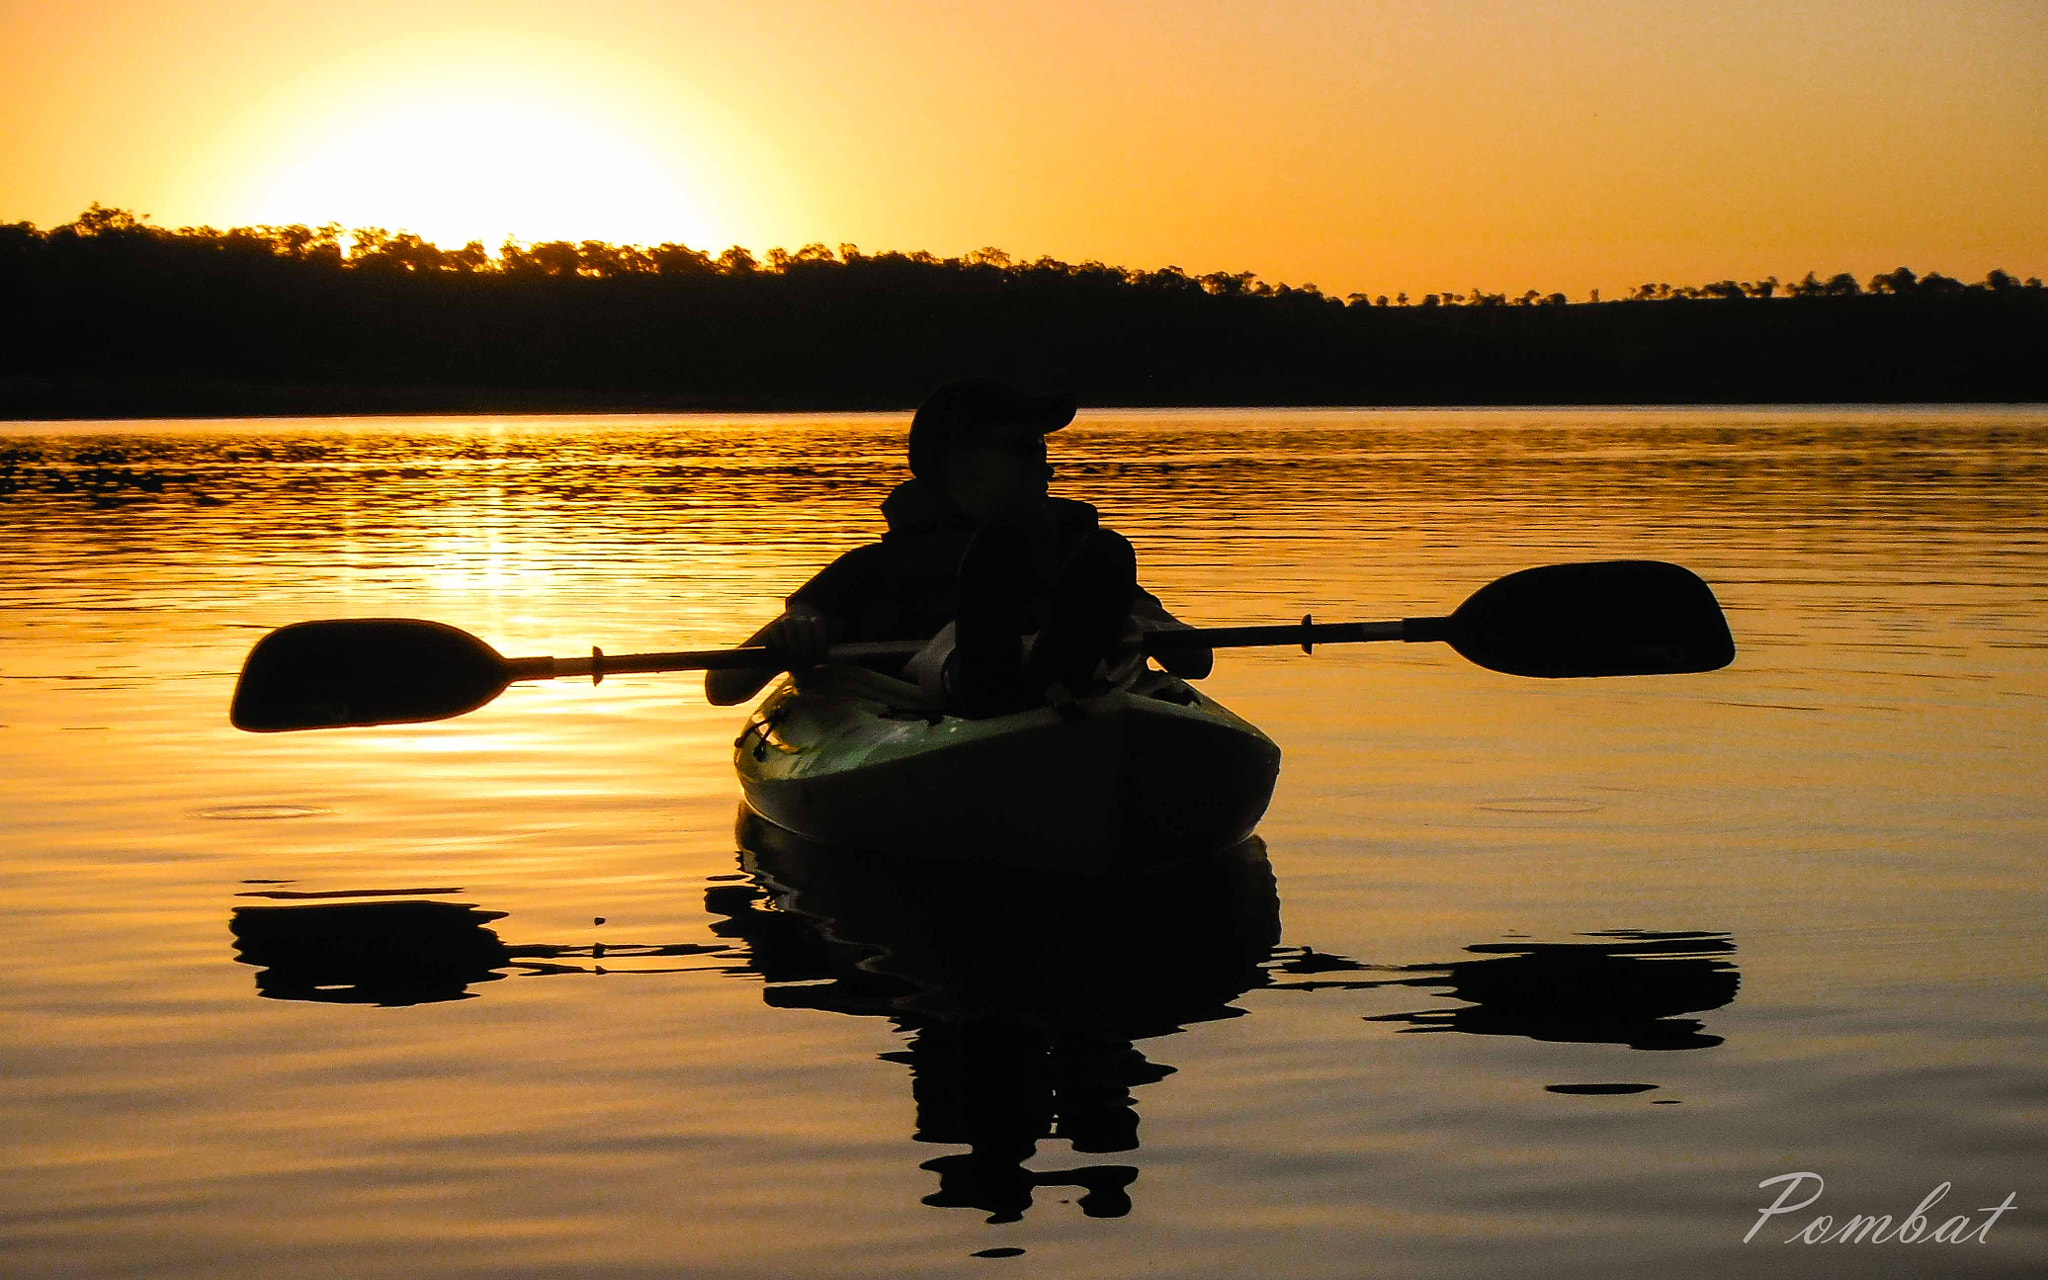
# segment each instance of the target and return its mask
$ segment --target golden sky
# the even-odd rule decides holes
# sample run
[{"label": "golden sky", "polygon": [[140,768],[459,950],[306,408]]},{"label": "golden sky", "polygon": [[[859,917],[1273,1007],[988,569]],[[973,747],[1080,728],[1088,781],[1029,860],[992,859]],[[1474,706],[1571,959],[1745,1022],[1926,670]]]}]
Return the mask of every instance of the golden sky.
[{"label": "golden sky", "polygon": [[991,244],[1018,256],[1235,271],[1339,292],[1566,290],[1848,270],[1864,276],[1902,264],[1977,279],[1989,268],[2048,274],[2048,4],[2038,0],[1367,0],[997,3],[815,0],[582,0],[581,4],[363,0],[339,7],[241,0],[0,0],[0,219],[61,224],[95,200],[172,226],[334,221],[416,231],[438,241],[567,238],[795,248],[809,241],[954,254]]}]

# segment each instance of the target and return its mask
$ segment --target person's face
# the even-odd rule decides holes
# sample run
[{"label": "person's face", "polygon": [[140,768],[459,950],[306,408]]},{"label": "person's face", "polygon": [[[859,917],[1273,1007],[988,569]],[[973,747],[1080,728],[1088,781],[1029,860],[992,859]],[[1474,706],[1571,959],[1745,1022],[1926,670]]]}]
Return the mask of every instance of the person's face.
[{"label": "person's face", "polygon": [[956,444],[946,454],[942,469],[942,486],[953,504],[980,521],[1028,517],[1046,500],[1051,473],[1043,434],[1025,433],[1010,437],[983,438]]}]

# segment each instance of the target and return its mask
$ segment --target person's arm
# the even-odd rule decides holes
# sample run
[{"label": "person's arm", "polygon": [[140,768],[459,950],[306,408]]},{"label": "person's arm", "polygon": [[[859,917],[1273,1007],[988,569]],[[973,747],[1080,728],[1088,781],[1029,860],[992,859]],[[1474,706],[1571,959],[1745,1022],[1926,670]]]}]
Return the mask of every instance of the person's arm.
[{"label": "person's arm", "polygon": [[[836,628],[821,610],[801,601],[792,601],[782,614],[742,642],[746,645],[764,645],[779,651],[793,671],[819,664],[824,659]],[[708,671],[705,676],[705,695],[712,705],[734,705],[752,699],[774,676],[776,671],[756,666]]]},{"label": "person's arm", "polygon": [[[1213,650],[1203,645],[1166,649],[1153,656],[1165,670],[1185,679],[1200,679],[1210,674],[1213,668]],[[1140,588],[1134,599],[1131,617],[1139,632],[1185,630],[1194,629],[1172,615],[1157,597]]]},{"label": "person's arm", "polygon": [[[780,650],[794,671],[823,662],[829,645],[845,636],[848,620],[875,591],[877,580],[887,572],[886,554],[880,543],[859,547],[838,556],[787,597],[785,611],[748,638],[745,645],[763,644]],[[714,705],[732,705],[749,700],[774,677],[775,672],[758,668],[738,668],[706,673],[706,699]]]}]

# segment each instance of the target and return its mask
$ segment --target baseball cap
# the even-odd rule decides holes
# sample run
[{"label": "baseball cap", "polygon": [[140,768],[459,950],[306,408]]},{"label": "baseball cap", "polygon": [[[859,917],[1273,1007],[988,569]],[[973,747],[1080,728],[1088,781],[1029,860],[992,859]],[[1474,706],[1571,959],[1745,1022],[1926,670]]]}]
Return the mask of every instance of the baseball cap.
[{"label": "baseball cap", "polygon": [[947,448],[961,440],[975,437],[995,439],[1026,432],[1044,436],[1069,424],[1078,410],[1075,395],[1065,392],[1029,396],[994,378],[972,377],[947,383],[933,392],[915,412],[909,436],[909,466],[914,476],[926,477]]}]

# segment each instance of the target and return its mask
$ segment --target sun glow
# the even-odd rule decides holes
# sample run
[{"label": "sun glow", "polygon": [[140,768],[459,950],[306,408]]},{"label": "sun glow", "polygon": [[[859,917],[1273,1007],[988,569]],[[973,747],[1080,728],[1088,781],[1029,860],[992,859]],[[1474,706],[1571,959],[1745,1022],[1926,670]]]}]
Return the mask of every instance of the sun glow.
[{"label": "sun glow", "polygon": [[411,232],[449,248],[477,239],[493,250],[507,236],[527,240],[600,238],[633,243],[681,242],[711,248],[726,222],[710,173],[674,147],[586,105],[531,97],[425,99],[391,104],[295,143],[292,158],[253,183],[249,204],[261,223],[337,223]]}]

